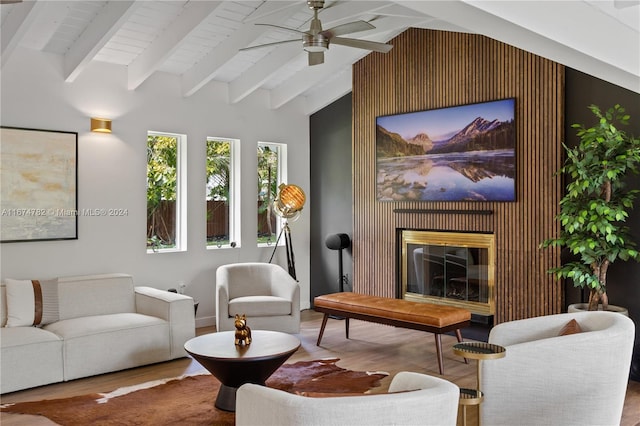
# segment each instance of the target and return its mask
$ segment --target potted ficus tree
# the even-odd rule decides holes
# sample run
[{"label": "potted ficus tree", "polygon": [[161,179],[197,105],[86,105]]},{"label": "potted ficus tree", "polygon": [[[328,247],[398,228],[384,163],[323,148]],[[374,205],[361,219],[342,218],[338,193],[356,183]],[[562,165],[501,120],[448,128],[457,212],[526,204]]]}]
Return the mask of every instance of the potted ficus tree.
[{"label": "potted ficus tree", "polygon": [[562,227],[558,236],[544,241],[542,247],[559,247],[568,249],[574,259],[548,271],[558,278],[571,279],[576,287],[589,289],[588,310],[610,310],[606,289],[608,268],[616,260],[640,259],[639,254],[631,237],[629,228],[625,223],[638,191],[625,189],[625,176],[631,173],[637,173],[640,162],[640,140],[622,131],[619,126],[628,124],[629,117],[622,106],[616,105],[605,112],[591,104],[590,109],[598,120],[596,124],[588,128],[580,124],[571,125],[578,130],[579,143],[573,149],[563,144],[567,157],[563,167],[558,171],[567,177],[566,193],[560,202],[560,213],[556,218]]}]

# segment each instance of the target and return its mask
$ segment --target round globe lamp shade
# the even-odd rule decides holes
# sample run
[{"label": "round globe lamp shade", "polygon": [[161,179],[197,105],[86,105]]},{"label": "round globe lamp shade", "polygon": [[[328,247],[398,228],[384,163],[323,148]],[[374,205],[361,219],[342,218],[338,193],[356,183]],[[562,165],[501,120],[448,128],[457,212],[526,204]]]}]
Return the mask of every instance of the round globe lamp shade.
[{"label": "round globe lamp shade", "polygon": [[287,219],[293,219],[298,217],[305,203],[306,199],[305,193],[299,186],[291,184],[281,184],[279,188],[279,193],[274,203],[274,211],[280,216]]}]

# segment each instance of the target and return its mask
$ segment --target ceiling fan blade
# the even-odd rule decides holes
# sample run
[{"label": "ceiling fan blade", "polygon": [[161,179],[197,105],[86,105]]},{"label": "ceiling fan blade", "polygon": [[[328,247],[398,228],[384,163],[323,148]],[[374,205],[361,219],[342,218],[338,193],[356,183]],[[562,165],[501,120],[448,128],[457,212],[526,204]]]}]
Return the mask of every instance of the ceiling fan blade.
[{"label": "ceiling fan blade", "polygon": [[336,26],[321,32],[324,36],[330,38],[342,35],[347,34],[375,29],[375,26],[365,21],[360,20]]},{"label": "ceiling fan blade", "polygon": [[297,39],[293,40],[287,40],[269,43],[252,46],[250,46],[243,48],[239,49],[239,51],[243,51],[272,46],[280,45],[293,42],[297,42],[300,43],[301,41],[300,39]]},{"label": "ceiling fan blade", "polygon": [[[270,16],[276,14],[281,14],[288,9],[293,8],[299,8],[299,4],[295,2],[281,2],[282,5],[271,8],[264,4],[264,3],[256,9],[248,16],[244,19],[243,23],[254,23],[257,21],[262,21],[266,20]],[[265,8],[269,9],[267,11],[263,10]]]},{"label": "ceiling fan blade", "polygon": [[300,34],[309,34],[308,32],[302,31],[295,29],[281,26],[272,24],[262,23],[257,23],[254,25],[267,26],[284,30],[297,33]]},{"label": "ceiling fan blade", "polygon": [[324,52],[308,52],[308,65],[311,66],[320,64],[324,63]]},{"label": "ceiling fan blade", "polygon": [[386,53],[390,51],[393,47],[393,45],[378,42],[363,40],[356,39],[335,37],[330,40],[331,44],[343,45],[344,46],[365,49],[373,51],[382,53]]}]

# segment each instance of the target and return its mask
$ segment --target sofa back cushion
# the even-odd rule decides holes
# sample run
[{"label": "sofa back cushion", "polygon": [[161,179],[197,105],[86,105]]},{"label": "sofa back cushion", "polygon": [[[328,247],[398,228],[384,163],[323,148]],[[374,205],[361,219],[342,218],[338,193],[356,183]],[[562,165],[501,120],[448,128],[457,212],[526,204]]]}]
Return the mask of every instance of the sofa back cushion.
[{"label": "sofa back cushion", "polygon": [[87,316],[119,313],[136,312],[134,287],[133,278],[126,274],[106,274],[102,275],[93,275],[62,277],[58,278],[59,316],[61,320]]}]

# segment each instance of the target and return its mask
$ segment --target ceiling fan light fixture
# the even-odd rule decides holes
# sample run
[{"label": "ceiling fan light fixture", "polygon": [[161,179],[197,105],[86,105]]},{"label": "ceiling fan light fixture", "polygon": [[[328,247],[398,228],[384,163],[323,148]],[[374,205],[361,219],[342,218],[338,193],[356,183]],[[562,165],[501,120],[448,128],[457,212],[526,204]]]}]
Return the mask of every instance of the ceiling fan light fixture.
[{"label": "ceiling fan light fixture", "polygon": [[323,52],[329,49],[327,45],[306,45],[305,43],[304,48],[304,50],[308,52]]},{"label": "ceiling fan light fixture", "polygon": [[314,37],[310,35],[303,37],[303,47],[305,51],[310,52],[323,52],[328,50],[329,44],[329,39],[319,34]]}]

